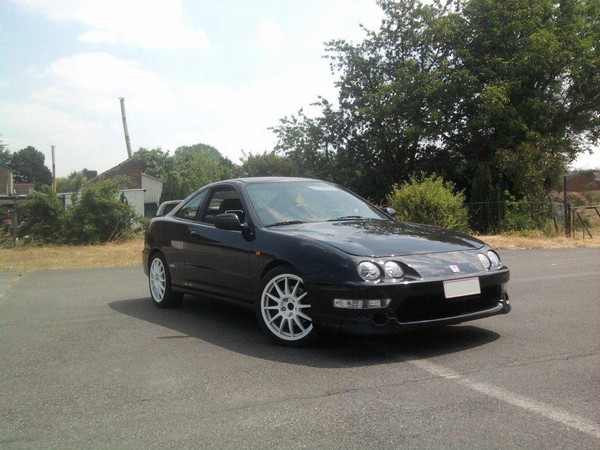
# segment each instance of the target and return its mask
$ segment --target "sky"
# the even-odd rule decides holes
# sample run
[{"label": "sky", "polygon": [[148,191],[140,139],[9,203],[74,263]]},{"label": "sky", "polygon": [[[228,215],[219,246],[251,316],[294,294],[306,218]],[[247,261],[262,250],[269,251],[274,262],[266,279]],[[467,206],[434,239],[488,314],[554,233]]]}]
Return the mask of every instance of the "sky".
[{"label": "sky", "polygon": [[[47,167],[51,167],[51,145],[55,145],[57,177],[85,169],[102,172],[127,159],[119,97],[124,98],[132,150],[158,148],[173,152],[178,146],[202,143],[213,146],[237,164],[244,152],[254,154],[272,150],[276,142],[275,135],[269,128],[278,125],[280,118],[294,114],[301,108],[310,112],[312,104],[320,95],[334,102],[338,96],[323,44],[333,38],[359,42],[366,36],[360,25],[377,30],[383,15],[375,0],[0,0],[0,139],[13,153],[30,145],[44,153]],[[579,168],[600,168],[600,150],[591,155],[584,155],[574,164]]]}]

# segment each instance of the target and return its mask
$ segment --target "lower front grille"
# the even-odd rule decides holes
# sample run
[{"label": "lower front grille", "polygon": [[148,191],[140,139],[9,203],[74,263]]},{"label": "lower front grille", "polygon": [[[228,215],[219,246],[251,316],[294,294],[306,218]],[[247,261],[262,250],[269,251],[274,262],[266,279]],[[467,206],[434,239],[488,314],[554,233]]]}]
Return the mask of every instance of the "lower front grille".
[{"label": "lower front grille", "polygon": [[483,289],[481,294],[474,296],[470,296],[450,299],[446,299],[441,295],[429,295],[406,298],[402,302],[397,308],[395,314],[398,321],[402,323],[431,320],[442,319],[448,317],[454,317],[486,310],[491,308],[499,302],[502,294],[501,286],[491,286]]}]

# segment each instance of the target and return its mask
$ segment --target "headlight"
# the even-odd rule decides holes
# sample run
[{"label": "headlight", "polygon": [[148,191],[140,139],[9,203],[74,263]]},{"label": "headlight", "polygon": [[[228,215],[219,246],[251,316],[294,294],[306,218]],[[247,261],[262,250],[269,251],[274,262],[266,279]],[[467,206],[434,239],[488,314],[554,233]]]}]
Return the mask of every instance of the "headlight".
[{"label": "headlight", "polygon": [[491,250],[487,251],[487,256],[491,262],[491,265],[495,268],[500,268],[502,265],[499,257],[498,254]]},{"label": "headlight", "polygon": [[373,282],[379,280],[381,273],[379,267],[375,264],[369,261],[364,261],[359,263],[357,269],[360,277],[367,281]]},{"label": "headlight", "polygon": [[391,278],[396,279],[401,278],[404,274],[402,267],[396,262],[392,261],[389,261],[384,264],[384,269],[386,274]]},{"label": "headlight", "polygon": [[490,268],[491,264],[490,259],[485,255],[481,253],[478,253],[478,256],[485,270],[487,270]]}]

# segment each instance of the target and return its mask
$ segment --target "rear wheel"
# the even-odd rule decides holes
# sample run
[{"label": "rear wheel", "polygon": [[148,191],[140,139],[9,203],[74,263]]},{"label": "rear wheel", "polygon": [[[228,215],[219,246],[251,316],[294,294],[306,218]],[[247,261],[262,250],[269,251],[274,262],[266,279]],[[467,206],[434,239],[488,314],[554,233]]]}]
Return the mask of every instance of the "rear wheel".
[{"label": "rear wheel", "polygon": [[161,308],[169,308],[176,307],[180,305],[183,297],[183,293],[173,291],[171,287],[171,278],[169,270],[163,255],[158,253],[151,257],[149,272],[149,286],[152,299],[154,301],[155,305]]},{"label": "rear wheel", "polygon": [[307,345],[315,340],[317,332],[312,322],[311,313],[311,306],[307,300],[308,296],[302,279],[290,266],[281,266],[269,272],[263,279],[260,286],[260,295],[257,306],[257,316],[262,329],[277,343],[282,345],[298,347]]}]

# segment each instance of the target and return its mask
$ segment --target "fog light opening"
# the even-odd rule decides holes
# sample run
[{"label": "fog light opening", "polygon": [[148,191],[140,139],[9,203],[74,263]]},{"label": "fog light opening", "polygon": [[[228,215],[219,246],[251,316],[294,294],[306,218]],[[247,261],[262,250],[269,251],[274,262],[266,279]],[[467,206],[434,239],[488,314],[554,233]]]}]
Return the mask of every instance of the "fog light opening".
[{"label": "fog light opening", "polygon": [[335,308],[352,309],[376,309],[385,308],[389,306],[391,299],[379,299],[365,300],[343,299],[333,299],[333,305]]},{"label": "fog light opening", "polygon": [[387,314],[382,312],[380,312],[372,315],[372,322],[377,326],[385,326],[389,322],[389,318]]}]

